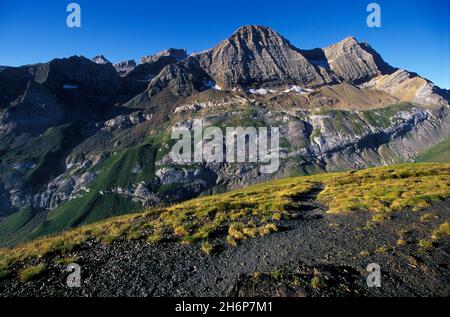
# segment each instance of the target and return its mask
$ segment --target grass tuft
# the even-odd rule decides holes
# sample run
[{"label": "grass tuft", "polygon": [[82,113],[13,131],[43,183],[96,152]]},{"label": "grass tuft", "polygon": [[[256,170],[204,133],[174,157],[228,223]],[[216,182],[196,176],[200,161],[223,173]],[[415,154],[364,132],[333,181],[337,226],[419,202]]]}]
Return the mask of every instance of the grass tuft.
[{"label": "grass tuft", "polygon": [[42,263],[37,265],[28,267],[19,271],[19,278],[22,283],[26,282],[30,280],[38,277],[43,274],[46,270],[47,268],[46,264]]},{"label": "grass tuft", "polygon": [[327,287],[327,282],[319,275],[315,275],[311,280],[310,284],[313,289],[319,289]]},{"label": "grass tuft", "polygon": [[201,248],[203,252],[209,255],[213,251],[214,247],[210,242],[206,241],[205,240],[202,244]]},{"label": "grass tuft", "polygon": [[447,222],[443,223],[437,228],[433,230],[432,235],[432,239],[434,240],[438,240],[444,237],[446,237],[450,236],[450,222]]}]

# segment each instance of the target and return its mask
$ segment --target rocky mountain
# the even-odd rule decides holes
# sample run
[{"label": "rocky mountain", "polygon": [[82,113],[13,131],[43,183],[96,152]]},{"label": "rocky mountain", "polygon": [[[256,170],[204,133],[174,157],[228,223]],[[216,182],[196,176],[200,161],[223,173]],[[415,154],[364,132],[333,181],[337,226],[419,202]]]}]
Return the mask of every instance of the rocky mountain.
[{"label": "rocky mountain", "polygon": [[[92,60],[76,56],[40,64],[0,68],[0,244],[9,245],[109,217],[138,210],[144,206],[161,205],[194,197],[228,190],[271,179],[325,171],[337,171],[415,161],[429,150],[439,146],[440,159],[446,155],[450,127],[449,108],[449,92],[414,73],[392,67],[370,46],[351,37],[324,49],[301,50],[270,28],[261,26],[244,26],[213,48],[188,56],[185,50],[170,49],[143,59],[141,64],[135,65],[133,61],[111,64],[103,55]],[[188,165],[177,165],[169,153],[174,141],[170,139],[172,128],[182,126],[192,130],[193,119],[201,119],[204,127],[251,126],[280,127],[280,168],[275,174],[260,174],[259,163],[243,164],[205,162]]]},{"label": "rocky mountain", "polygon": [[348,37],[342,41],[323,50],[323,52],[326,58],[326,62],[331,70],[346,81],[355,84],[361,83],[381,75],[390,74],[394,72],[394,68],[387,64],[378,53],[371,48],[367,43],[360,43],[353,37]]},{"label": "rocky mountain", "polygon": [[131,71],[136,68],[137,65],[135,61],[133,60],[129,60],[127,61],[122,61],[118,63],[114,64],[114,66],[117,71],[121,76],[125,76]]},{"label": "rocky mountain", "polygon": [[313,65],[294,47],[285,39],[270,28],[258,26],[244,26],[236,31],[233,35],[212,49],[191,56],[184,61],[173,66],[169,74],[167,70],[155,79],[153,85],[160,88],[166,86],[175,86],[171,81],[179,81],[179,76],[193,79],[192,87],[196,89],[200,86],[197,80],[202,79],[206,86],[210,85],[226,90],[244,89],[253,87],[266,86],[299,85],[307,87],[315,87],[334,82],[336,78],[326,69],[321,66]]}]

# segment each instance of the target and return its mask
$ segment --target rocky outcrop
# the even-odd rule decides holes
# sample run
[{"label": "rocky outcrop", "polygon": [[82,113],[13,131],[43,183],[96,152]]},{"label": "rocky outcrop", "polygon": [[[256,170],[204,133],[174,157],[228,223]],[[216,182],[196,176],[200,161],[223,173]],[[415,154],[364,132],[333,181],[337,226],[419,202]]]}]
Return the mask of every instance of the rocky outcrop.
[{"label": "rocky outcrop", "polygon": [[149,96],[153,96],[165,89],[169,89],[173,95],[177,96],[186,97],[193,94],[194,92],[198,92],[209,88],[208,84],[211,80],[210,76],[202,69],[196,59],[189,57],[186,61],[176,64],[172,64],[164,68],[159,75],[150,82],[148,92]]},{"label": "rocky outcrop", "polygon": [[128,129],[141,123],[147,120],[151,119],[151,115],[145,114],[141,112],[136,112],[129,115],[120,115],[106,121],[101,129],[102,131],[109,132]]},{"label": "rocky outcrop", "polygon": [[217,175],[208,168],[200,165],[201,166],[181,167],[163,167],[158,170],[155,175],[162,189],[159,195],[162,200],[179,201],[191,198],[196,196],[208,189],[216,185]]},{"label": "rocky outcrop", "polygon": [[48,184],[46,189],[43,193],[36,195],[33,200],[33,205],[35,208],[47,210],[52,210],[56,208],[64,202],[80,197],[90,191],[89,187],[95,179],[97,175],[94,173],[86,172],[79,175],[73,175],[69,177],[64,174],[56,178]]}]

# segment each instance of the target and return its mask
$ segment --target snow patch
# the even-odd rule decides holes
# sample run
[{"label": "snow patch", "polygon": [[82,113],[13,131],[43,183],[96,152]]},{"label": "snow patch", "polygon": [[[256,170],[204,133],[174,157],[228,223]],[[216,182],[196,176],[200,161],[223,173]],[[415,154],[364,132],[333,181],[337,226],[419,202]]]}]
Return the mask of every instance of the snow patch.
[{"label": "snow patch", "polygon": [[310,89],[306,89],[299,86],[294,85],[289,89],[283,91],[286,93],[293,92],[303,94],[305,94],[309,92],[310,92],[314,91]]},{"label": "snow patch", "polygon": [[274,90],[262,88],[258,88],[260,89],[251,89],[250,88],[249,93],[254,94],[261,95],[265,95],[269,93],[275,93],[276,91]]},{"label": "snow patch", "polygon": [[291,87],[291,88],[283,90],[268,89],[264,88],[254,89],[250,89],[248,92],[252,94],[259,95],[265,95],[269,93],[287,93],[292,92],[296,93],[305,94],[314,90],[310,89],[303,88],[295,85]]}]

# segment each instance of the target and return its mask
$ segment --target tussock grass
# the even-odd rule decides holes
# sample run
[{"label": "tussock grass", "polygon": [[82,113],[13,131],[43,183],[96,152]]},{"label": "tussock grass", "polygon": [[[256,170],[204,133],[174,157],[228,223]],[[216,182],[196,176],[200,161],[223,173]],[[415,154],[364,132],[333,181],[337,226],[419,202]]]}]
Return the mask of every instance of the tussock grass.
[{"label": "tussock grass", "polygon": [[69,257],[65,257],[55,260],[55,264],[59,265],[63,265],[66,266],[73,263],[77,262],[78,258],[77,256],[67,256]]},{"label": "tussock grass", "polygon": [[311,280],[310,282],[310,286],[314,289],[319,290],[317,289],[325,288],[327,287],[327,283],[325,279],[320,275],[316,274]]},{"label": "tussock grass", "polygon": [[385,245],[378,247],[375,249],[375,253],[380,254],[384,254],[391,250],[391,248]]},{"label": "tussock grass", "polygon": [[425,214],[420,217],[420,221],[423,222],[427,222],[433,219],[434,218],[436,218],[436,216],[434,216],[434,215],[430,213],[427,213]]},{"label": "tussock grass", "polygon": [[450,197],[450,164],[405,164],[390,167],[376,168],[353,172],[343,173],[338,176],[325,181],[326,189],[319,194],[319,200],[329,206],[329,213],[341,213],[351,211],[368,211],[385,213],[407,209],[419,210],[429,206],[431,202],[442,200]]},{"label": "tussock grass", "polygon": [[407,241],[403,239],[398,239],[396,243],[397,243],[397,246],[405,246],[407,243]]},{"label": "tussock grass", "polygon": [[210,242],[206,241],[204,243],[203,241],[201,248],[204,253],[209,254],[213,251],[214,247]]},{"label": "tussock grass", "polygon": [[450,222],[444,222],[446,223],[442,223],[440,226],[433,230],[432,235],[432,239],[434,240],[438,240],[442,238],[450,236]]},{"label": "tussock grass", "polygon": [[419,244],[420,247],[424,249],[429,249],[433,247],[433,242],[431,240],[427,239],[421,239],[418,244]]},{"label": "tussock grass", "polygon": [[19,278],[21,282],[26,282],[41,275],[47,268],[46,264],[42,263],[40,264],[22,269],[19,273]]}]

